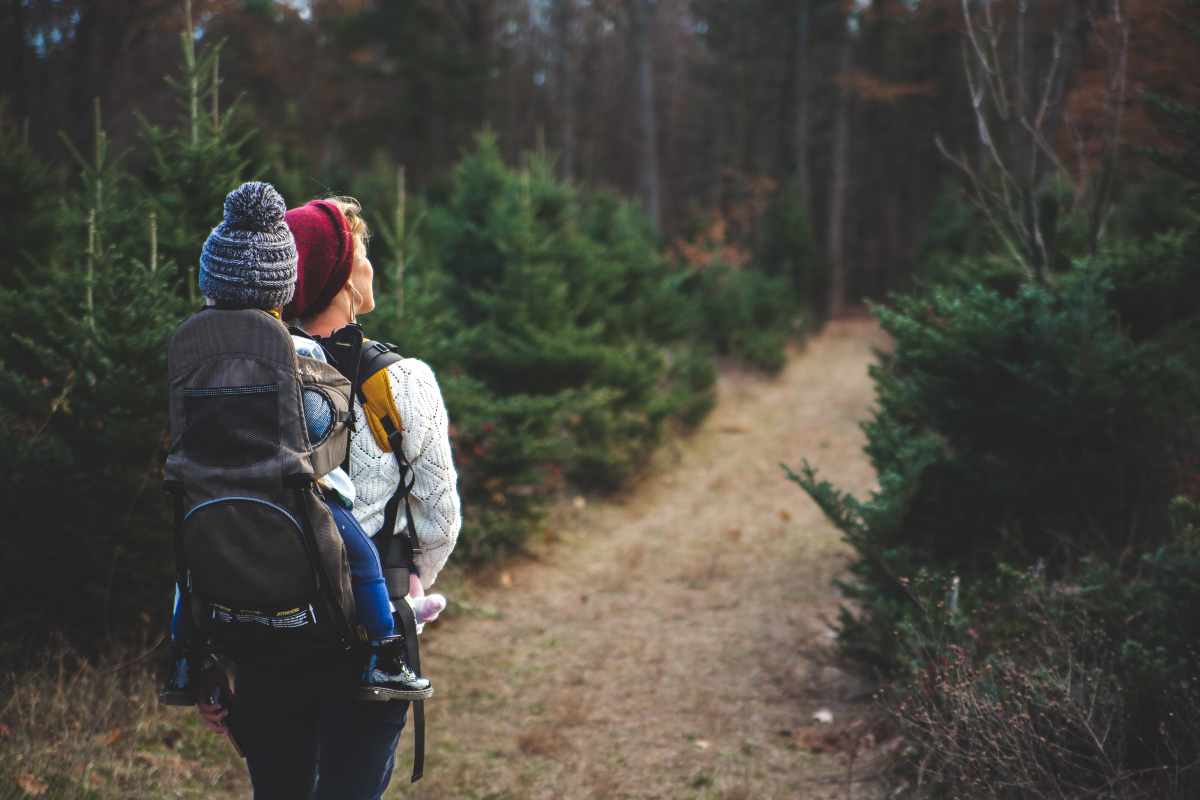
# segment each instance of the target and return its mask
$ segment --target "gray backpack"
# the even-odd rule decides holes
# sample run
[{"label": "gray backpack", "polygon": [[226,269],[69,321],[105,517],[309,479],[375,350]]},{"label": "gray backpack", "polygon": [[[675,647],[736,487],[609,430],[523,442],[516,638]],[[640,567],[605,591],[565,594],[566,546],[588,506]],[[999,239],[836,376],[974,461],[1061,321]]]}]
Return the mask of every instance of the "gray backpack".
[{"label": "gray backpack", "polygon": [[[170,342],[168,356],[170,443],[165,469],[166,487],[175,498],[175,542],[177,575],[196,630],[213,648],[234,658],[277,657],[288,652],[349,648],[354,641],[354,603],[346,554],[340,534],[314,482],[342,462],[348,451],[351,383],[332,366],[298,355],[285,325],[265,310],[210,307],[195,314],[179,327]],[[333,410],[324,438],[311,442],[305,423],[305,408]]]}]

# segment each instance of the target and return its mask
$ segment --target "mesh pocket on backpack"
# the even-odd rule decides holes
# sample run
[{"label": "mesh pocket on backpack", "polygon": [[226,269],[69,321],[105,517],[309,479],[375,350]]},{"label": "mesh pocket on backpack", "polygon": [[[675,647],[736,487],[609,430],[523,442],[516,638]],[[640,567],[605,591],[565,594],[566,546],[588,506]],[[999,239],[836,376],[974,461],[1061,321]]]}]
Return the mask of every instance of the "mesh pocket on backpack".
[{"label": "mesh pocket on backpack", "polygon": [[185,428],[182,439],[182,450],[197,462],[210,466],[223,467],[246,466],[273,457],[279,449],[278,384],[183,389]]},{"label": "mesh pocket on backpack", "polygon": [[332,431],[335,419],[333,404],[323,391],[310,387],[303,387],[302,392],[302,400],[306,426],[310,444],[315,447],[322,443]]}]

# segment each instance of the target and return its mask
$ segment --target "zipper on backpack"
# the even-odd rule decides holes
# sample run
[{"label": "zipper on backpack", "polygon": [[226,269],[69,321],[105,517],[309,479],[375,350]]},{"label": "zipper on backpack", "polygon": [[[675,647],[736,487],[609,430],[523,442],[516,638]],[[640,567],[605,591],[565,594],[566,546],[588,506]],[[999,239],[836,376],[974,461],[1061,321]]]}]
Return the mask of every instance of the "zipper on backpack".
[{"label": "zipper on backpack", "polygon": [[182,389],[182,396],[187,397],[203,397],[232,396],[262,394],[277,392],[279,388],[279,383],[242,386],[224,387],[190,387]]}]

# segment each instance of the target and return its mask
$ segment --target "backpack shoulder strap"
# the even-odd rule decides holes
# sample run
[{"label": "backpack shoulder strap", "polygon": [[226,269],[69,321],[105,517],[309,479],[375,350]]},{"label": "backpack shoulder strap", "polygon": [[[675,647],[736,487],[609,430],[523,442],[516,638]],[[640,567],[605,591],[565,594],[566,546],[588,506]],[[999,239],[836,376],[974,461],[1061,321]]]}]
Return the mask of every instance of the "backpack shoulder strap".
[{"label": "backpack shoulder strap", "polygon": [[[381,557],[390,596],[400,598],[408,593],[408,571],[416,572],[415,560],[416,542],[415,526],[408,497],[415,481],[415,476],[403,450],[403,422],[396,405],[387,368],[403,358],[389,344],[370,340],[364,342],[356,382],[360,399],[373,437],[383,451],[392,453],[400,468],[400,484],[385,508],[384,526],[375,538]],[[395,535],[396,520],[402,504],[406,518],[406,528],[402,535]]]},{"label": "backpack shoulder strap", "polygon": [[402,358],[390,345],[372,340],[364,340],[354,382],[355,391],[364,407],[369,426],[378,446],[385,452],[394,452],[401,461],[402,472],[406,465],[402,449],[398,445],[402,442],[403,422],[395,402],[387,369]]},{"label": "backpack shoulder strap", "polygon": [[[386,506],[383,526],[373,539],[380,553],[388,594],[394,600],[397,620],[403,632],[407,659],[411,668],[420,676],[421,670],[416,624],[411,607],[403,598],[408,592],[409,574],[417,572],[415,561],[415,525],[408,497],[416,478],[403,450],[403,421],[396,406],[387,368],[403,358],[392,345],[372,340],[364,340],[354,383],[373,437],[384,452],[392,452],[400,468],[400,485]],[[423,701],[414,701],[412,705],[414,730],[414,759],[411,779],[415,783],[423,774],[425,727]],[[406,517],[406,529],[401,535],[396,533],[395,524],[402,503]]]}]

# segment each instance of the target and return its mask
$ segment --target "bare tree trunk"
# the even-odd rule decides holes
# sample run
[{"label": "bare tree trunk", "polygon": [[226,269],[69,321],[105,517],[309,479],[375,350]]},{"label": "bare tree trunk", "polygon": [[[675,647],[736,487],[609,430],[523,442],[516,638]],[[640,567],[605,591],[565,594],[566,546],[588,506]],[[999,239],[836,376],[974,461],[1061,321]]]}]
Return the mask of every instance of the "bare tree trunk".
[{"label": "bare tree trunk", "polygon": [[[829,316],[835,318],[844,312],[846,303],[847,279],[847,265],[845,261],[845,216],[850,167],[849,160],[850,118],[852,107],[852,97],[849,88],[843,87],[839,89],[834,130],[832,174],[830,182],[827,254],[831,272],[830,277]],[[853,67],[854,46],[853,35],[847,30],[840,50],[839,63],[839,75],[847,76]]]},{"label": "bare tree trunk", "polygon": [[559,102],[561,118],[560,163],[562,177],[569,181],[575,179],[576,140],[575,89],[572,38],[572,28],[574,21],[574,8],[575,0],[556,0],[556,19],[559,78]]},{"label": "bare tree trunk", "polygon": [[894,187],[886,196],[884,211],[885,246],[883,259],[880,270],[879,283],[876,288],[877,296],[883,297],[891,287],[892,274],[903,271],[907,258],[902,237],[901,206],[898,189]]},{"label": "bare tree trunk", "polygon": [[476,94],[474,114],[470,119],[470,129],[466,132],[469,140],[478,129],[491,127],[494,103],[493,98],[493,83],[489,74],[495,63],[496,31],[497,26],[495,0],[477,0],[466,7],[467,18],[466,27],[467,39],[473,52],[476,63],[480,65],[472,82],[473,90]]},{"label": "bare tree trunk", "polygon": [[13,72],[12,87],[15,100],[13,110],[17,120],[27,119],[29,113],[28,92],[26,69],[27,63],[27,47],[25,42],[26,18],[24,0],[12,0],[12,38],[11,43],[13,60],[12,65]]},{"label": "bare tree trunk", "polygon": [[627,0],[630,18],[633,49],[636,61],[638,92],[638,114],[640,126],[639,191],[642,201],[656,231],[660,229],[660,212],[656,114],[655,108],[652,63],[652,50],[650,41],[652,20],[656,5],[654,0]]},{"label": "bare tree trunk", "polygon": [[809,158],[810,141],[811,61],[810,53],[811,43],[811,0],[799,0],[797,5],[796,62],[795,89],[796,93],[795,108],[795,178],[800,201],[806,219],[811,219],[812,201],[812,182]]},{"label": "bare tree trunk", "polygon": [[[1005,10],[988,2],[974,7],[969,0],[961,0],[966,37],[964,68],[978,130],[979,162],[973,167],[963,157],[950,154],[938,139],[939,148],[968,178],[973,196],[1013,257],[1025,264],[1032,279],[1043,283],[1056,261],[1059,200],[1046,184],[1051,173],[1073,186],[1076,208],[1087,178],[1076,178],[1063,166],[1053,144],[1065,111],[1066,94],[1082,65],[1093,14],[1088,0],[1065,0],[1052,10],[1053,26],[1046,31],[1047,13],[1031,18],[1037,4],[1018,0],[1014,10],[1012,55],[1005,59],[1000,55],[1008,20],[996,16]],[[1105,101],[1121,93],[1123,64],[1119,59],[1111,67]],[[1115,3],[1110,16],[1120,21],[1120,5]],[[994,187],[984,176],[990,173],[999,175]]]}]

